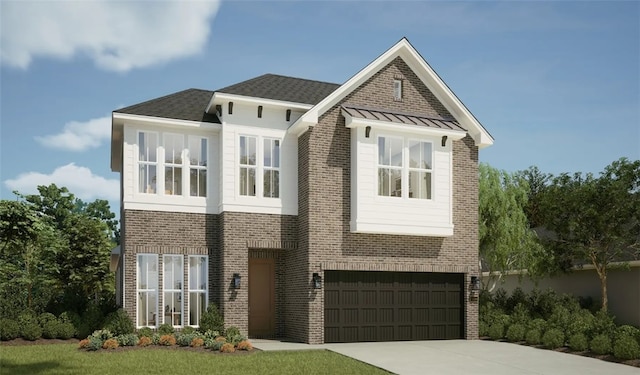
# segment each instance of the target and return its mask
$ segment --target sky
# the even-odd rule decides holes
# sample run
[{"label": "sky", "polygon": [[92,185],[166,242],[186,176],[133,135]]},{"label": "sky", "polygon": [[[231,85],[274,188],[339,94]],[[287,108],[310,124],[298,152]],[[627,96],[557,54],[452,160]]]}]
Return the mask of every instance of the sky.
[{"label": "sky", "polygon": [[213,90],[267,73],[338,83],[344,82],[405,36],[496,140],[493,146],[480,151],[480,161],[513,173],[533,165],[546,173],[598,172],[618,158],[640,159],[640,1],[439,2],[435,1],[387,2],[300,1],[232,2],[198,1],[41,2],[0,0],[0,199],[14,199],[13,190],[26,194],[36,193],[36,186],[57,183],[87,202],[106,198],[117,213],[119,208],[119,174],[110,170],[111,111],[189,88]]}]

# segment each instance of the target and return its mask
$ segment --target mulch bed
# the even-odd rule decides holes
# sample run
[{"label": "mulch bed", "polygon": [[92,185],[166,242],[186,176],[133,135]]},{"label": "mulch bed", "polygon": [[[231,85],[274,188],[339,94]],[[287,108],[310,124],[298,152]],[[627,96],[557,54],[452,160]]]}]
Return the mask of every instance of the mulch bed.
[{"label": "mulch bed", "polygon": [[[634,367],[640,368],[640,359],[626,360],[622,360],[617,358],[612,355],[598,355],[589,351],[574,351],[567,347],[563,347],[556,349],[554,351],[570,354],[577,355],[594,358],[605,361],[609,362],[618,363]],[[546,348],[542,345],[530,345],[523,341],[512,343],[527,346],[528,346],[544,350],[551,350]],[[481,337],[482,340],[490,341],[494,341],[487,337]],[[499,340],[499,342],[509,342],[505,340]]]}]

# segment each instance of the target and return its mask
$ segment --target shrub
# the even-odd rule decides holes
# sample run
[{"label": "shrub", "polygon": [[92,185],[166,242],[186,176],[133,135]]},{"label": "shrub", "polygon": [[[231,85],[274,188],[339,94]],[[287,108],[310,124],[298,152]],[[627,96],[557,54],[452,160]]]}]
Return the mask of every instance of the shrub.
[{"label": "shrub", "polygon": [[118,342],[119,346],[135,346],[138,342],[138,337],[136,334],[130,333],[129,334],[125,334],[117,336],[116,338]]},{"label": "shrub", "polygon": [[613,316],[604,311],[600,310],[594,316],[592,328],[590,335],[595,338],[595,336],[602,334],[606,335],[611,337],[615,331],[616,326],[615,325]]},{"label": "shrub", "polygon": [[57,337],[64,340],[69,339],[75,336],[76,332],[76,330],[73,324],[69,322],[62,322],[62,320],[59,324],[58,329],[58,335]]},{"label": "shrub", "polygon": [[239,350],[243,350],[248,351],[253,350],[253,347],[251,343],[247,340],[242,340],[244,341],[239,342],[237,346],[238,351]]},{"label": "shrub", "polygon": [[529,298],[530,302],[532,315],[546,320],[552,315],[553,308],[559,304],[559,301],[556,293],[552,289],[548,289],[545,291],[533,290],[531,293]]},{"label": "shrub", "polygon": [[219,336],[215,338],[215,341],[220,342],[226,343],[227,341],[227,339],[223,336]]},{"label": "shrub", "polygon": [[568,336],[572,336],[581,333],[585,335],[592,331],[593,327],[593,322],[594,318],[590,311],[583,309],[578,311],[571,314],[570,322],[569,323],[565,330]]},{"label": "shrub", "polygon": [[92,351],[96,351],[102,348],[102,347],[104,340],[103,340],[99,337],[89,336],[88,339],[89,343],[86,348],[87,350]]},{"label": "shrub", "polygon": [[230,326],[225,332],[225,336],[229,337],[231,336],[240,335],[240,331],[238,327],[234,326]]},{"label": "shrub", "polygon": [[79,349],[87,349],[90,342],[89,339],[84,339],[79,342]]},{"label": "shrub", "polygon": [[204,345],[204,341],[202,338],[198,337],[195,337],[190,344],[191,347],[200,347]]},{"label": "shrub", "polygon": [[14,339],[18,337],[20,333],[20,328],[18,323],[14,320],[6,318],[2,318],[0,321],[0,340],[5,341]]},{"label": "shrub", "polygon": [[210,339],[214,340],[216,337],[220,336],[220,333],[218,331],[208,330],[205,332],[204,333],[204,338],[205,340]]},{"label": "shrub", "polygon": [[518,303],[513,309],[513,311],[510,317],[511,323],[515,323],[520,324],[524,326],[531,320],[527,307],[522,303]]},{"label": "shrub", "polygon": [[186,334],[196,333],[198,331],[193,327],[189,326],[185,326],[187,327],[182,328],[181,333]]},{"label": "shrub", "polygon": [[65,311],[59,315],[58,319],[64,327],[60,329],[65,332],[60,336],[66,336],[69,329],[67,325],[71,325],[71,329],[72,333],[68,338],[75,337],[82,337],[78,333],[78,328],[81,324],[81,319],[79,315],[75,312],[71,311]]},{"label": "shrub", "polygon": [[219,350],[223,353],[231,353],[235,352],[235,348],[233,344],[229,343],[224,343]]},{"label": "shrub", "polygon": [[621,334],[616,340],[613,347],[613,352],[614,356],[620,359],[624,360],[628,360],[640,358],[640,346],[634,337],[629,335]]},{"label": "shrub", "polygon": [[147,327],[144,327],[138,330],[138,336],[141,337],[145,336],[150,338],[152,337],[154,332],[153,331],[151,328]]},{"label": "shrub", "polygon": [[101,310],[98,305],[94,303],[90,303],[86,310],[84,312],[77,327],[79,337],[86,337],[96,330],[101,329],[104,317],[104,316]]},{"label": "shrub", "polygon": [[56,322],[57,320],[56,316],[54,314],[47,312],[43,313],[38,316],[38,322],[43,329],[45,325],[50,322]]},{"label": "shrub", "polygon": [[92,337],[98,338],[102,340],[103,341],[113,338],[113,334],[107,329],[102,329],[104,330],[97,330],[92,333],[91,336]]},{"label": "shrub", "polygon": [[526,342],[531,345],[539,345],[541,342],[541,331],[537,329],[534,329],[530,330],[526,333],[525,338]]},{"label": "shrub", "polygon": [[159,333],[153,333],[151,337],[151,341],[153,345],[159,345],[160,339],[161,337]]},{"label": "shrub", "polygon": [[525,337],[526,329],[524,325],[520,324],[512,324],[508,329],[506,335],[507,340],[511,341],[509,342],[514,342],[523,341],[524,337]]},{"label": "shrub", "polygon": [[558,328],[552,328],[545,332],[542,338],[542,342],[544,346],[550,349],[555,349],[564,346],[565,338],[564,332]]},{"label": "shrub", "polygon": [[137,344],[137,346],[145,347],[151,345],[152,343],[151,338],[147,336],[141,336],[138,341]]},{"label": "shrub", "polygon": [[[506,309],[505,309],[508,313],[513,314],[514,310],[515,310],[516,306],[521,305],[525,308],[525,311],[527,311],[526,306],[527,296],[521,288],[517,287],[512,291],[511,296],[507,299],[506,304]],[[528,311],[527,314],[528,316]]]},{"label": "shrub", "polygon": [[175,330],[172,325],[171,325],[167,323],[163,323],[165,324],[161,324],[158,329],[158,333],[162,336],[163,335],[171,335],[175,333]]},{"label": "shrub", "polygon": [[638,343],[639,345],[640,343],[640,329],[630,325],[622,325],[618,327],[617,327],[614,332],[614,342],[623,336],[628,336],[635,339]]},{"label": "shrub", "polygon": [[226,342],[213,340],[213,341],[208,342],[211,344],[206,344],[206,347],[211,349],[212,350],[216,351],[220,351],[223,345],[227,344]]},{"label": "shrub", "polygon": [[18,315],[18,322],[21,332],[25,326],[29,324],[34,323],[39,325],[36,315],[34,311],[29,309],[27,309]]},{"label": "shrub", "polygon": [[240,342],[247,340],[247,337],[243,335],[239,334],[227,338],[227,342],[229,342],[233,344],[235,347]]},{"label": "shrub", "polygon": [[569,339],[568,344],[571,349],[577,351],[583,351],[587,350],[589,346],[587,336],[583,333],[576,333],[569,337]]},{"label": "shrub", "polygon": [[103,349],[114,349],[118,347],[118,342],[116,339],[112,338],[111,339],[105,340],[102,346]]},{"label": "shrub", "polygon": [[540,318],[537,318],[532,320],[528,322],[527,329],[530,330],[536,330],[540,332],[540,333],[544,332],[547,326],[547,324],[545,320]]},{"label": "shrub", "polygon": [[206,311],[202,314],[199,327],[199,332],[205,332],[208,330],[216,331],[220,332],[224,332],[224,321],[217,308],[215,304],[210,303]]},{"label": "shrub", "polygon": [[505,289],[501,288],[500,288],[495,292],[493,300],[496,306],[499,309],[506,311],[507,308],[508,294]]},{"label": "shrub", "polygon": [[118,309],[107,316],[103,328],[110,330],[114,335],[130,334],[136,332],[132,321],[128,314],[122,309]]},{"label": "shrub", "polygon": [[590,344],[590,348],[595,354],[602,355],[611,353],[612,349],[611,345],[611,341],[608,335],[602,334],[597,334],[592,340]]},{"label": "shrub", "polygon": [[176,338],[171,334],[167,334],[161,336],[158,342],[159,345],[167,346],[171,346],[176,345]]},{"label": "shrub", "polygon": [[42,337],[42,330],[38,323],[34,320],[24,324],[21,331],[21,336],[25,339],[30,341],[34,341]]},{"label": "shrub", "polygon": [[176,336],[176,341],[178,345],[183,347],[190,346],[191,343],[194,339],[199,337],[198,335],[194,333],[190,333],[184,334],[185,333],[181,333],[177,335]]},{"label": "shrub", "polygon": [[560,305],[553,308],[553,312],[547,321],[547,326],[550,328],[554,328],[560,330],[564,333],[565,330],[568,326],[570,322],[571,318],[571,314],[565,306]]},{"label": "shrub", "polygon": [[504,325],[501,323],[495,323],[490,326],[489,331],[489,337],[493,340],[498,340],[503,338],[504,336]]},{"label": "shrub", "polygon": [[484,337],[489,335],[489,324],[481,320],[479,323],[479,336]]},{"label": "shrub", "polygon": [[60,329],[59,330],[60,324],[53,314],[50,315],[54,317],[54,319],[52,320],[45,320],[43,325],[42,326],[42,336],[47,339],[53,339],[58,337]]}]

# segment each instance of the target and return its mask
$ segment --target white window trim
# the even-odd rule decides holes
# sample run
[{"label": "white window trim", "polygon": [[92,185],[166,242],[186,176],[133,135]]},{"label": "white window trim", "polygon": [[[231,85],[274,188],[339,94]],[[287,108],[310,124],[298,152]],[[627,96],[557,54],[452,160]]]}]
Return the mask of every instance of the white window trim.
[{"label": "white window trim", "polygon": [[[185,195],[185,168],[189,169],[188,163],[185,162],[186,151],[187,145],[185,145],[185,138],[186,138],[184,134],[168,132],[162,132],[162,144],[161,148],[162,158],[162,190],[160,190],[161,194],[162,195],[174,197],[181,197]],[[166,177],[165,173],[167,167],[181,168],[181,194],[168,194],[166,184]],[[174,136],[178,137],[182,139],[182,149],[179,154],[182,163],[180,164],[169,163],[166,161],[167,155],[167,150],[166,143],[168,136]]]},{"label": "white window trim", "polygon": [[[161,180],[159,175],[160,171],[160,135],[157,131],[152,131],[138,130],[136,133],[136,145],[135,149],[136,155],[136,162],[135,175],[136,187],[135,191],[139,194],[152,195],[157,195],[159,191],[160,185]],[[154,162],[144,161],[140,160],[140,135],[142,134],[155,135],[156,139],[156,161]],[[143,165],[156,166],[156,192],[152,193],[147,192],[148,189],[143,189],[143,191],[140,191],[140,166]]]},{"label": "white window trim", "polygon": [[[416,202],[428,202],[433,201],[436,194],[434,190],[435,182],[434,164],[435,152],[434,141],[430,139],[420,138],[413,136],[394,135],[392,134],[380,133],[375,135],[375,173],[374,180],[376,184],[374,188],[376,199],[396,201],[401,200],[410,200]],[[383,165],[379,164],[379,157],[380,153],[379,146],[379,138],[391,139],[390,138],[402,140],[402,167]],[[387,196],[379,194],[379,168],[385,168],[401,170],[401,188],[402,194],[400,197],[396,196]],[[431,198],[415,198],[409,197],[409,171],[423,171],[431,173]],[[410,167],[410,154],[409,145],[410,141],[422,142],[431,144],[431,162],[432,166],[430,170]]]},{"label": "white window trim", "polygon": [[[159,284],[160,280],[159,273],[158,254],[140,253],[136,255],[136,298],[135,296],[136,304],[136,328],[150,327],[154,328],[159,325],[158,305],[159,297]],[[154,291],[156,292],[155,320],[156,326],[146,325],[139,325],[139,313],[140,309],[138,297],[140,292],[148,293]],[[156,289],[139,289],[140,283],[140,274],[139,270],[140,266],[140,261],[141,257],[151,257],[155,258],[156,270]],[[154,311],[147,311],[147,314],[152,312]]]},{"label": "white window trim", "polygon": [[[164,254],[163,257],[162,290],[162,322],[165,324],[170,324],[174,327],[180,327],[184,326],[185,311],[184,310],[184,256],[179,254]],[[180,258],[181,262],[180,269],[182,273],[182,277],[179,279],[182,284],[182,289],[175,289],[165,288],[165,284],[166,280],[164,267],[165,265],[165,260],[169,257],[173,257]],[[165,298],[165,292],[174,293],[180,293],[180,298],[179,298],[181,310],[181,324],[177,325],[173,325],[173,321],[167,322],[165,321],[166,317],[166,313],[164,307],[166,303]],[[171,318],[173,318],[173,311],[170,311],[171,315]]]},{"label": "white window trim", "polygon": [[[261,154],[262,156],[261,158],[263,166],[262,167],[261,177],[263,180],[260,185],[263,190],[261,196],[262,198],[271,199],[280,199],[280,192],[278,189],[278,197],[268,197],[264,196],[264,175],[266,171],[278,171],[278,180],[280,180],[280,176],[281,166],[280,168],[281,160],[281,156],[282,142],[279,138],[271,137],[262,137],[262,145],[263,149]],[[271,141],[272,152],[271,159],[272,166],[264,166],[264,145],[265,141]],[[273,166],[275,141],[279,142],[278,143],[278,156],[279,166],[275,167]],[[278,186],[280,186],[280,181],[278,181]]]},{"label": "white window trim", "polygon": [[[190,297],[191,292],[198,293],[203,293],[205,298],[204,299],[205,303],[204,310],[208,309],[209,299],[209,288],[208,284],[209,278],[208,274],[209,270],[208,263],[209,265],[209,257],[206,255],[189,255],[188,259],[187,274],[187,292],[189,296],[187,305],[184,309],[189,317],[189,326],[196,327],[196,328],[200,326],[192,324],[190,317],[190,311],[192,301]],[[190,289],[192,275],[190,266],[192,258],[204,258],[206,266],[204,269],[205,274],[204,277],[205,289]]]},{"label": "white window trim", "polygon": [[[208,137],[196,135],[188,135],[187,139],[187,143],[185,159],[187,160],[188,169],[187,174],[187,180],[188,192],[185,194],[190,198],[195,199],[199,198],[202,199],[207,198],[210,194],[210,185],[208,181],[210,177],[209,172],[210,160],[209,156],[209,152],[211,145]],[[191,164],[190,154],[191,150],[189,146],[192,139],[196,139],[200,141],[204,139],[206,142],[206,158],[207,164],[206,166],[202,166],[198,164],[195,165]],[[205,196],[191,195],[191,183],[190,176],[191,170],[205,170],[206,180]],[[201,157],[203,153],[202,148],[200,151]]]},{"label": "white window trim", "polygon": [[[236,144],[237,149],[236,153],[235,174],[236,177],[235,192],[236,197],[240,199],[246,199],[253,200],[257,199],[274,201],[281,199],[282,192],[280,188],[278,197],[264,197],[264,172],[266,169],[264,165],[264,140],[277,140],[280,144],[279,149],[280,153],[279,157],[280,167],[276,168],[271,167],[267,167],[267,169],[281,171],[282,165],[282,146],[283,148],[282,138],[252,134],[243,133],[239,133],[236,138]],[[255,166],[250,165],[240,164],[241,157],[240,152],[240,141],[241,137],[256,138],[256,162]],[[247,167],[254,168],[255,173],[256,195],[244,195],[240,194],[240,167]],[[280,182],[282,181],[279,173]]]}]

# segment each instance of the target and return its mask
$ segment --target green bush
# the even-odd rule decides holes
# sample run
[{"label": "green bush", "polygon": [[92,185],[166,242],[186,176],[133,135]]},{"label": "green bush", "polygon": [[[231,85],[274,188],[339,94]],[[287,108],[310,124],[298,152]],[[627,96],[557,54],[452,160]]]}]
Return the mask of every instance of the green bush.
[{"label": "green bush", "polygon": [[175,329],[174,328],[171,324],[165,323],[163,324],[161,324],[158,329],[158,333],[162,336],[163,335],[171,335],[175,333]]},{"label": "green bush", "polygon": [[12,340],[16,338],[20,335],[20,329],[19,324],[15,320],[6,318],[2,318],[0,321],[0,340],[5,341]]},{"label": "green bush", "polygon": [[586,335],[593,330],[593,322],[594,318],[592,313],[585,309],[583,309],[578,311],[571,314],[570,321],[565,331],[568,336],[572,336],[576,334],[584,334]]},{"label": "green bush", "polygon": [[608,354],[612,352],[611,340],[608,335],[604,334],[597,334],[592,340],[590,344],[590,348],[593,353],[600,355]]},{"label": "green bush", "polygon": [[55,315],[51,313],[47,312],[43,313],[38,316],[38,322],[42,328],[48,323],[53,321],[57,321],[57,319]]},{"label": "green bush", "polygon": [[524,308],[528,316],[528,309],[526,308],[527,300],[527,296],[521,288],[517,287],[512,291],[511,296],[507,299],[505,311],[512,315],[518,305],[520,305]]},{"label": "green bush", "polygon": [[161,336],[159,333],[155,332],[156,333],[153,333],[151,337],[151,341],[153,345],[159,345]]},{"label": "green bush", "polygon": [[132,321],[128,314],[122,309],[119,309],[114,312],[110,313],[105,320],[104,328],[109,330],[115,335],[121,335],[134,333],[135,329]]},{"label": "green bush", "polygon": [[564,332],[558,328],[552,328],[545,332],[542,338],[542,342],[544,346],[550,349],[555,349],[564,346],[565,338]]},{"label": "green bush", "polygon": [[185,326],[187,327],[182,328],[181,333],[186,334],[196,333],[198,331],[193,327],[189,326]]},{"label": "green bush", "polygon": [[615,329],[613,337],[614,338],[614,342],[622,336],[628,336],[634,338],[640,345],[640,329],[636,327],[629,325],[621,325]]},{"label": "green bush", "polygon": [[[58,319],[64,324],[68,323],[72,325],[73,329],[72,337],[82,337],[78,333],[78,329],[81,324],[81,318],[79,314],[74,311],[65,311],[59,315]],[[65,330],[69,328],[65,326]]]},{"label": "green bush", "polygon": [[98,305],[94,303],[90,303],[87,308],[82,315],[78,326],[76,326],[78,333],[79,338],[86,337],[90,335],[95,331],[100,329],[103,324],[104,316],[102,311]]},{"label": "green bush", "polygon": [[549,289],[545,291],[533,290],[530,294],[529,300],[530,302],[532,315],[537,318],[541,318],[547,320],[551,316],[553,312],[553,308],[559,304],[559,299],[555,291]]},{"label": "green bush", "polygon": [[208,345],[207,348],[209,348],[214,351],[220,351],[220,350],[225,343],[226,345],[226,342],[224,341],[216,341],[214,340],[209,347]]},{"label": "green bush", "polygon": [[507,340],[511,342],[516,342],[523,341],[525,336],[526,330],[525,326],[521,324],[512,324],[508,329],[506,335]]},{"label": "green bush", "polygon": [[58,328],[58,334],[57,338],[66,340],[71,338],[75,336],[76,332],[76,330],[73,324],[69,322],[60,322]]},{"label": "green bush", "polygon": [[205,332],[208,330],[216,331],[220,332],[224,332],[224,321],[217,308],[214,303],[210,303],[205,313],[202,314],[199,327],[199,332]]},{"label": "green bush", "polygon": [[523,303],[518,303],[513,309],[510,318],[511,323],[516,323],[521,325],[526,326],[531,319],[527,306]]},{"label": "green bush", "polygon": [[503,310],[503,311],[507,311],[508,303],[508,294],[505,289],[501,288],[500,288],[495,292],[494,297],[494,302],[497,308]]},{"label": "green bush", "polygon": [[208,330],[207,331],[203,333],[205,341],[207,339],[214,339],[221,335],[220,334],[218,331]]},{"label": "green bush", "polygon": [[21,330],[21,336],[25,339],[30,341],[34,341],[42,337],[42,330],[39,324],[35,320],[25,323]]},{"label": "green bush", "polygon": [[489,324],[481,320],[479,323],[479,335],[480,337],[484,337],[489,335]]},{"label": "green bush", "polygon": [[527,329],[530,330],[536,330],[540,332],[541,333],[545,331],[547,326],[547,322],[544,319],[538,318],[532,320],[528,322]]},{"label": "green bush", "polygon": [[40,320],[44,323],[41,323],[42,331],[42,337],[48,339],[54,339],[58,337],[60,329],[60,324],[53,314],[49,314],[53,317],[53,320]]},{"label": "green bush", "polygon": [[104,340],[103,340],[99,337],[89,336],[91,337],[88,337],[89,342],[87,346],[87,350],[92,351],[96,351],[102,348]]},{"label": "green bush", "polygon": [[501,323],[493,323],[489,328],[489,337],[493,340],[499,340],[503,338],[504,336],[504,325]]},{"label": "green bush", "polygon": [[93,337],[100,338],[103,342],[111,338],[113,338],[113,334],[107,329],[103,329],[101,330],[97,330],[93,332],[90,336]]},{"label": "green bush", "polygon": [[571,349],[577,351],[584,351],[588,349],[589,345],[587,336],[583,333],[576,333],[569,337],[569,339],[568,344]]},{"label": "green bush", "polygon": [[138,337],[147,337],[151,338],[152,337],[154,332],[153,331],[151,328],[147,327],[143,327],[143,328],[138,329]]},{"label": "green bush", "polygon": [[196,338],[200,337],[202,336],[196,333],[182,333],[182,332],[176,335],[176,344],[183,347],[190,346],[191,342]]},{"label": "green bush", "polygon": [[568,326],[571,320],[571,314],[567,308],[562,305],[560,305],[553,308],[553,312],[547,321],[547,328],[554,328],[560,330],[564,333]]},{"label": "green bush", "polygon": [[533,330],[530,330],[526,333],[525,338],[526,342],[531,345],[539,345],[541,342],[541,331],[536,329],[531,329]]},{"label": "green bush", "polygon": [[623,360],[627,360],[636,359],[640,358],[640,346],[635,338],[629,335],[621,334],[615,341],[613,348],[613,353],[615,357]]},{"label": "green bush", "polygon": [[615,331],[616,327],[614,321],[614,317],[606,312],[601,310],[594,315],[594,318],[591,333],[590,331],[590,336],[595,338],[595,336],[603,334],[609,337],[611,337]]},{"label": "green bush", "polygon": [[34,311],[29,309],[27,309],[18,315],[18,323],[20,327],[21,331],[25,326],[29,324],[34,323],[39,325],[37,318],[37,317]]},{"label": "green bush", "polygon": [[136,346],[136,345],[138,341],[138,337],[137,335],[132,333],[127,333],[129,334],[122,334],[117,336],[116,339],[120,347],[121,346]]}]

